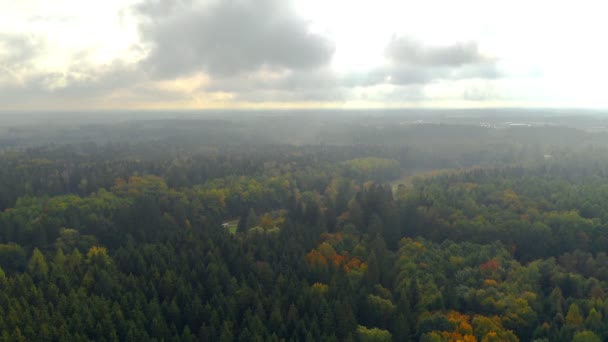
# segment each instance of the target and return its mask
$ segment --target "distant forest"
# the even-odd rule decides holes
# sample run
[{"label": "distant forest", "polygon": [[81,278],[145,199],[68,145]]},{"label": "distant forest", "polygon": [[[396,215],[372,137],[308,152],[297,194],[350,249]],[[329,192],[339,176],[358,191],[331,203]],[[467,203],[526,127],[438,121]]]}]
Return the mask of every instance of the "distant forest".
[{"label": "distant forest", "polygon": [[391,115],[267,115],[255,113],[208,118],[143,119],[109,123],[76,122],[53,125],[16,124],[0,126],[0,340],[5,341],[552,341],[608,341],[608,135],[601,128],[604,118],[539,117],[519,125],[523,116],[495,115],[454,118],[444,113],[418,117]]}]

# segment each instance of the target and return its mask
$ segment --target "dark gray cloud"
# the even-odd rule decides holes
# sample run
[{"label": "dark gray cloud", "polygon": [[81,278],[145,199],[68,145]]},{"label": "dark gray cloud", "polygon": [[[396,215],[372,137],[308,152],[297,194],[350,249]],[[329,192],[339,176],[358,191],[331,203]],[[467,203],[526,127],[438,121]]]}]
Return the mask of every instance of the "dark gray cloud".
[{"label": "dark gray cloud", "polygon": [[[410,72],[402,70],[400,77],[407,78],[407,82],[396,81],[389,78],[392,69],[386,68],[380,68],[365,72],[340,74],[327,68],[310,72],[290,72],[279,77],[268,77],[260,75],[245,77],[214,78],[211,83],[201,90],[208,92],[227,92],[232,93],[236,101],[259,102],[346,102],[350,100],[399,102],[400,101],[420,101],[424,99],[424,85],[432,80],[432,76],[423,73],[414,75],[419,70],[415,69]],[[378,92],[372,88],[381,85],[392,85],[391,89]]]},{"label": "dark gray cloud", "polygon": [[214,78],[203,90],[211,92],[246,92],[254,89],[265,90],[273,90],[302,91],[312,89],[326,89],[333,88],[340,85],[339,76],[330,70],[326,69],[321,69],[308,72],[304,71],[290,71],[275,75],[263,73],[256,73],[250,74],[244,77],[240,75]]},{"label": "dark gray cloud", "polygon": [[282,102],[299,101],[303,102],[320,101],[345,101],[349,90],[341,85],[340,76],[331,70],[325,68],[307,72],[298,70],[285,72],[277,75],[269,75],[265,73],[258,73],[250,74],[245,77],[239,76],[221,77],[213,78],[210,83],[200,90],[206,92],[225,92],[232,93],[235,100],[254,102],[263,102],[267,101]]},{"label": "dark gray cloud", "polygon": [[220,0],[209,4],[195,4],[188,1],[175,3],[163,1],[146,2],[138,7],[144,18],[141,29],[144,39],[151,44],[151,51],[142,65],[160,77],[169,78],[180,76],[199,71],[205,72],[213,76],[228,76],[265,69],[276,70],[311,70],[325,65],[331,60],[334,50],[334,45],[323,36],[309,32],[308,23],[297,17],[288,0]]},{"label": "dark gray cloud", "polygon": [[472,64],[483,63],[489,59],[481,55],[475,42],[461,42],[450,45],[434,47],[432,46],[426,46],[411,39],[404,37],[394,37],[386,48],[386,57],[397,64],[403,64],[429,66],[460,66],[468,64]]}]

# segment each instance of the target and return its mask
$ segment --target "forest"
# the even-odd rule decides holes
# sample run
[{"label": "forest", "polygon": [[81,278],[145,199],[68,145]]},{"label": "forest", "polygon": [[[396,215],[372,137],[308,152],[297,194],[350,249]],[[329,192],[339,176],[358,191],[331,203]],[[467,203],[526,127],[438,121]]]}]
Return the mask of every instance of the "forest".
[{"label": "forest", "polygon": [[0,341],[452,341],[569,341],[584,342],[608,340],[608,134],[579,127],[551,124],[534,127],[482,127],[467,120],[444,123],[403,124],[397,115],[380,118],[361,114],[357,117],[304,120],[302,116],[207,119],[164,119],[127,121],[119,124],[76,124],[64,127],[17,126],[0,128]]}]

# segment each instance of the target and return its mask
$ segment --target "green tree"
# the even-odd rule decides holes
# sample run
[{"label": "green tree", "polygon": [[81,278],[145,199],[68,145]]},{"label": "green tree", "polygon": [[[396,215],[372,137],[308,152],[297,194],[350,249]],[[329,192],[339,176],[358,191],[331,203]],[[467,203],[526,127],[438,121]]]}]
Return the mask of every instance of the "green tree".
[{"label": "green tree", "polygon": [[580,312],[579,306],[575,304],[577,303],[572,303],[569,308],[566,317],[566,323],[568,326],[575,327],[580,327],[583,323],[584,318],[583,317]]},{"label": "green tree", "polygon": [[572,340],[572,342],[601,342],[602,340],[596,334],[591,331],[587,330],[582,330],[584,331],[577,332],[574,336]]},{"label": "green tree", "polygon": [[228,321],[224,321],[221,328],[221,332],[218,341],[223,342],[230,342],[234,341],[233,332],[233,326],[232,322]]},{"label": "green tree", "polygon": [[364,326],[358,326],[357,331],[357,335],[360,341],[365,342],[388,342],[392,341],[392,336],[390,332],[386,330],[384,330],[377,328],[368,328]]},{"label": "green tree", "polygon": [[45,279],[48,273],[48,266],[46,262],[45,258],[41,251],[37,248],[35,248],[31,257],[28,263],[28,272],[36,279]]},{"label": "green tree", "polygon": [[602,327],[602,317],[601,313],[596,310],[595,308],[591,308],[587,317],[585,320],[585,327],[590,330],[595,332],[598,333],[601,331]]}]

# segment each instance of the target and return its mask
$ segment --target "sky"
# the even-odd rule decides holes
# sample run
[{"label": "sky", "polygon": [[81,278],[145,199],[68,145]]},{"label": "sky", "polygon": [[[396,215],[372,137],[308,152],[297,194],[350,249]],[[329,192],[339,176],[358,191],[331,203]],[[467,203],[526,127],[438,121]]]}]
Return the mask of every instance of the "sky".
[{"label": "sky", "polygon": [[459,1],[355,0],[119,0],[90,1],[74,0],[0,0],[0,111],[57,110],[252,108],[447,108],[489,107],[608,108],[604,87],[608,74],[608,46],[605,42],[608,25],[605,15],[608,5],[600,1],[520,1],[463,0]]}]

